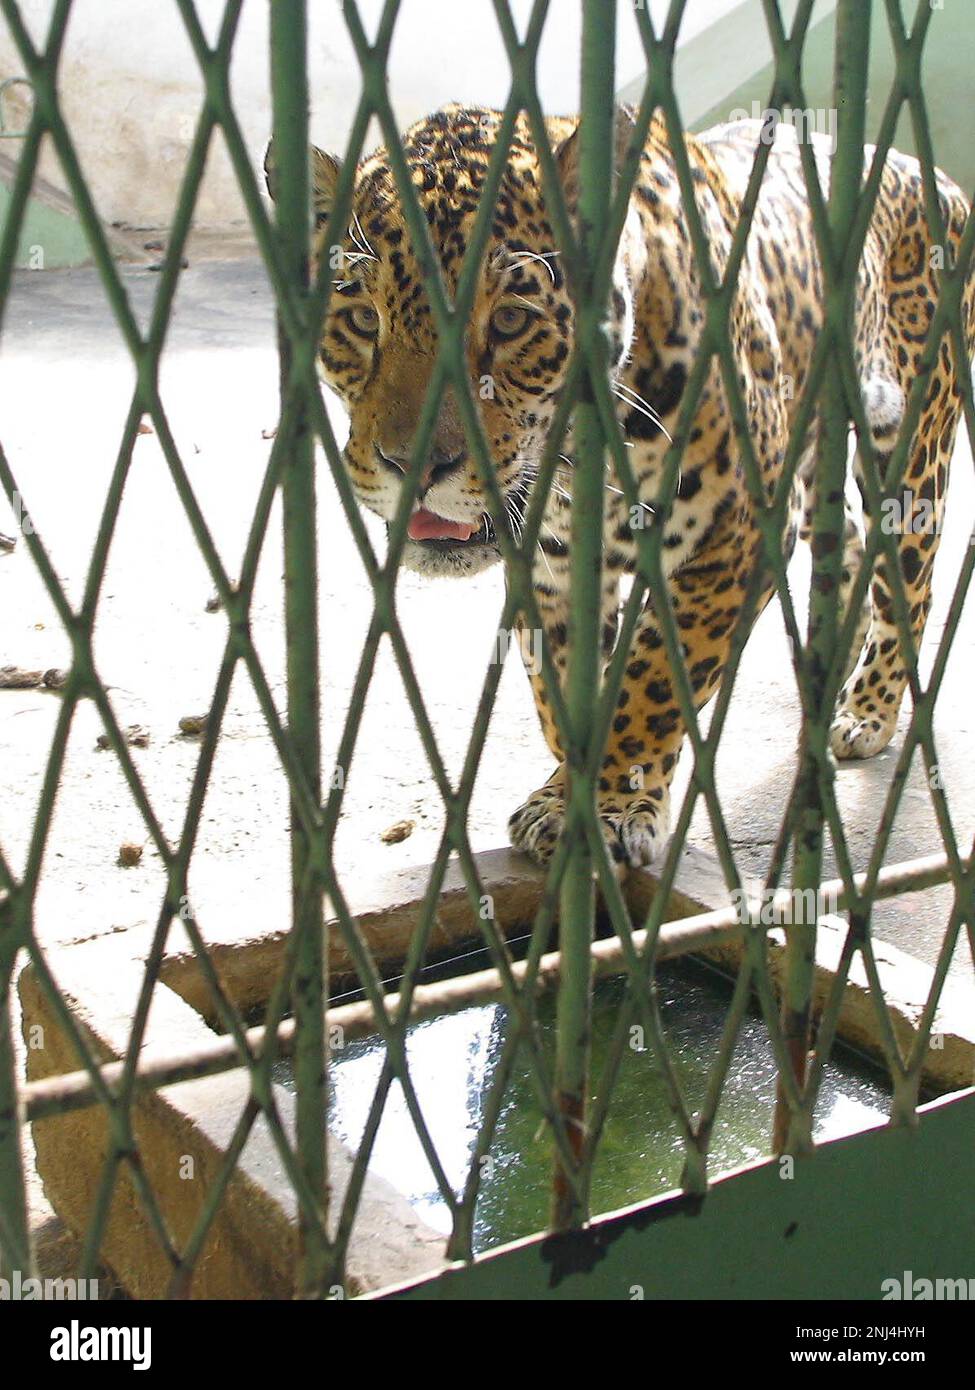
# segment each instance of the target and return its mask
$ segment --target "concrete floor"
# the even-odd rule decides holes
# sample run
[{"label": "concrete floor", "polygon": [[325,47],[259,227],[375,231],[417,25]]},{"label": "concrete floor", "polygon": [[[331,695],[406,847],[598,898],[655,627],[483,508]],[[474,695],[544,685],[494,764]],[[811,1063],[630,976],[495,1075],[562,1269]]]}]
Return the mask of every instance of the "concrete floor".
[{"label": "concrete floor", "polygon": [[[7,308],[0,359],[4,403],[3,442],[32,519],[73,602],[78,600],[133,385],[133,372],[94,270],[18,274]],[[173,841],[178,838],[198,745],[178,734],[179,717],[207,710],[227,630],[223,615],[205,611],[212,587],[152,433],[138,438],[101,600],[95,654],[121,724],[141,723],[151,731],[151,746],[134,754],[156,813]],[[231,576],[239,563],[277,412],[273,305],[263,270],[253,261],[193,263],[182,277],[161,375],[162,396],[191,482]],[[155,917],[164,882],[150,847],[135,869],[116,864],[120,843],[148,838],[111,754],[96,750],[99,723],[92,707],[81,708],[73,729],[37,903],[37,933],[47,945],[115,931]],[[192,900],[200,922],[279,923],[287,914],[287,790],[247,678],[237,676],[206,804],[191,880]],[[384,643],[368,697],[334,852],[348,881],[434,858],[443,816],[391,653]],[[762,874],[791,783],[799,706],[777,603],[760,619],[746,652],[718,762],[718,787],[742,873]],[[500,568],[465,583],[401,577],[398,606],[442,753],[452,774],[459,772],[502,604],[502,574]],[[324,745],[330,769],[371,609],[369,588],[324,463],[319,472]],[[504,844],[507,815],[551,770],[520,661],[506,663],[469,822],[475,850]],[[4,794],[0,801],[0,845],[17,872],[24,864],[59,697],[32,690],[0,693]],[[975,825],[971,682],[975,605],[969,602],[947,671],[936,727],[940,764],[960,842],[970,846]],[[0,561],[0,663],[40,669],[68,664],[69,646],[22,542]],[[900,738],[876,760],[839,769],[840,803],[856,868],[866,865],[900,744]],[[929,669],[975,510],[972,460],[965,441],[958,450],[923,664]],[[265,548],[253,612],[253,633],[279,708],[284,706],[280,526],[276,508]],[[877,932],[929,962],[936,957],[951,902],[944,888],[877,906]],[[940,843],[923,772],[913,767],[886,859],[889,864],[938,850]],[[121,271],[137,317],[145,323],[159,279],[147,269]],[[703,805],[692,823],[691,841],[706,850],[713,842]],[[404,818],[417,823],[410,838],[388,846],[381,832]],[[792,574],[801,595],[808,564],[803,553]],[[15,531],[5,501],[0,504],[0,532]],[[376,546],[383,547],[383,527],[367,519]],[[342,412],[329,400],[333,421],[341,439]],[[687,785],[688,756],[677,783]]]},{"label": "concrete floor", "polygon": [[[31,516],[72,599],[78,599],[134,377],[93,270],[20,274],[8,307],[0,361],[5,403],[3,440]],[[166,832],[177,837],[198,746],[177,733],[179,717],[207,709],[226,630],[222,615],[204,611],[212,589],[153,435],[139,438],[103,590],[95,651],[121,723],[141,722],[151,730],[151,746],[134,754]],[[273,308],[263,271],[256,262],[196,263],[183,275],[162,372],[162,393],[182,457],[227,568],[235,574],[277,411]],[[93,709],[82,707],[74,727],[36,917],[42,940],[54,942],[117,930],[154,914],[161,878],[151,849],[135,871],[115,865],[119,844],[146,837],[111,755],[94,748],[100,727]],[[208,799],[192,887],[198,914],[268,921],[285,912],[287,797],[249,682],[242,674],[236,683]],[[391,652],[384,645],[366,707],[336,847],[337,862],[352,876],[431,860],[442,815]],[[778,605],[773,603],[757,625],[742,666],[718,764],[718,784],[730,833],[744,873],[762,873],[791,779],[798,704]],[[464,584],[402,576],[398,604],[419,678],[447,765],[459,771],[503,597],[498,568]],[[337,744],[371,606],[369,589],[324,463],[319,472],[324,740],[328,760]],[[507,814],[551,770],[519,662],[507,662],[475,795],[470,829],[475,849],[503,844]],[[0,805],[0,842],[16,867],[24,860],[58,697],[29,690],[0,695],[7,794]],[[23,544],[0,561],[0,658],[30,669],[67,664],[68,646]],[[975,827],[975,773],[969,753],[973,716],[969,691],[975,606],[969,602],[949,664],[936,729],[942,771],[959,838],[969,844]],[[956,460],[923,663],[930,664],[975,511],[971,455],[962,442]],[[865,866],[901,741],[874,760],[841,767],[838,778],[842,811],[856,867]],[[279,706],[283,705],[280,519],[275,511],[258,582],[253,632]],[[943,931],[948,895],[945,889],[877,907],[878,923],[889,938],[930,961]],[[940,848],[923,773],[914,767],[886,860],[892,863]],[[144,269],[122,272],[135,311],[144,321],[159,280]],[[380,833],[401,818],[417,821],[410,839],[387,846]],[[690,836],[703,849],[713,841],[701,806]],[[792,570],[800,610],[807,562],[801,550]],[[382,525],[366,518],[374,543],[382,549]],[[329,398],[333,421],[341,438],[342,414]],[[687,756],[677,783],[685,786],[690,770]]]}]

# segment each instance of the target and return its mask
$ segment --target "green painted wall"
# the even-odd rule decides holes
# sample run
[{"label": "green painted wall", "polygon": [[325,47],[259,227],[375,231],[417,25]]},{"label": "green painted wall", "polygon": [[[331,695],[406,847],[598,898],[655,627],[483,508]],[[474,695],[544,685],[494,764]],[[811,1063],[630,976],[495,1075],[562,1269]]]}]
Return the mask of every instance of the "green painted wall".
[{"label": "green painted wall", "polygon": [[[50,269],[81,265],[90,260],[90,252],[79,223],[70,213],[49,205],[40,197],[32,196],[29,201],[19,236],[16,264],[20,268],[39,269]],[[0,229],[4,227],[11,198],[9,186],[0,174]]]},{"label": "green painted wall", "polygon": [[[975,66],[975,4],[946,0],[944,9],[934,9],[925,43],[922,78],[936,161],[970,196],[975,188],[975,105],[972,73]],[[829,15],[810,30],[804,50],[803,75],[807,107],[826,110],[831,106],[835,15]],[[893,81],[895,61],[884,5],[874,0],[868,106],[868,137],[875,138]],[[771,92],[773,67],[768,63],[703,111],[687,111],[692,127],[699,130],[726,120],[735,108],[751,109],[754,100],[764,108]],[[902,110],[894,145],[907,153],[917,153],[909,113]],[[705,34],[688,47],[687,79],[694,80],[694,45],[715,41]],[[742,71],[729,64],[724,71]],[[689,107],[694,108],[693,93],[689,94]]]}]

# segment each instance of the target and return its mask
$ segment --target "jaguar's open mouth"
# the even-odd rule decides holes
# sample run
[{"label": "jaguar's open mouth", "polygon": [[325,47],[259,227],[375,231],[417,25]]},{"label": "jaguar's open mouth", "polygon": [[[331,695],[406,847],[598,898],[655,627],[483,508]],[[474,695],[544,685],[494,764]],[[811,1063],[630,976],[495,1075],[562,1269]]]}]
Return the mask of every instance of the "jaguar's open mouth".
[{"label": "jaguar's open mouth", "polygon": [[406,544],[403,554],[403,564],[406,569],[428,577],[446,576],[468,577],[489,568],[500,560],[501,553],[494,527],[486,516],[482,516],[478,528],[468,523],[452,522],[422,508],[411,516]]},{"label": "jaguar's open mouth", "polygon": [[479,526],[444,518],[422,507],[410,516],[407,534],[410,540],[432,550],[442,550],[462,549],[467,546],[490,544],[495,541],[494,529],[487,517],[483,515]]}]

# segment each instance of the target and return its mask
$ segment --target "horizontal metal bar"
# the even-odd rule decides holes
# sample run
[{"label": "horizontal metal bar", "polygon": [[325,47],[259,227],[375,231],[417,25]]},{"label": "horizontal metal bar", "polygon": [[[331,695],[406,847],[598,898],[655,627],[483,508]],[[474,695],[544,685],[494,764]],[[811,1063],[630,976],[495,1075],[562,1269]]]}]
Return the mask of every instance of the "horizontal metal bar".
[{"label": "horizontal metal bar", "polygon": [[[144,1091],[227,1072],[245,1065],[233,1039],[221,1036],[205,1047],[145,1064],[135,1071],[135,1090]],[[504,1001],[504,990],[498,970],[490,969],[415,988],[409,1009],[412,1023],[475,1005]],[[658,936],[656,960],[669,960],[742,938],[746,929],[731,906],[695,914],[663,925]],[[89,1073],[81,1070],[25,1084],[20,1093],[24,1116],[29,1122],[99,1103]],[[941,885],[951,878],[947,855],[930,855],[881,869],[875,895],[877,901]],[[328,1029],[341,1028],[345,1043],[376,1032],[373,1008],[367,1001],[330,1008],[325,1015]],[[622,973],[625,967],[622,945],[616,937],[597,940],[592,946],[593,971],[598,979]],[[536,988],[539,993],[558,984],[562,964],[559,951],[541,957]],[[786,916],[793,898],[791,889],[779,889],[773,897],[749,900],[752,910],[771,908],[775,917]],[[842,880],[823,881],[818,892],[841,912],[847,903]],[[281,1056],[291,1055],[294,1044],[294,1022],[289,1019],[278,1025],[276,1045]],[[122,1077],[123,1063],[107,1063],[98,1070],[110,1091]],[[267,1029],[258,1025],[246,1031],[245,1039],[254,1053],[259,1054],[265,1043]],[[524,980],[526,963],[513,964],[510,974],[519,988]],[[645,948],[646,931],[636,931],[632,940],[637,951]],[[387,1009],[395,1017],[400,996],[386,995]],[[854,875],[854,890],[861,891],[867,874]]]},{"label": "horizontal metal bar", "polygon": [[[414,988],[410,1010],[410,1021],[420,1021],[480,1004],[505,1001],[500,973],[493,968]],[[147,1064],[137,1075],[142,1089],[152,1089],[231,1070],[244,1064],[233,1040],[225,1037],[196,1050]],[[729,908],[690,917],[662,928],[658,940],[657,959],[670,959],[695,950],[704,950],[742,935],[745,929]],[[88,1072],[81,1071],[30,1083],[22,1089],[27,1118],[32,1120],[97,1103]],[[373,1006],[367,1001],[330,1008],[325,1015],[329,1031],[340,1028],[345,1043],[377,1032]],[[600,940],[592,944],[593,969],[598,977],[619,973],[624,967],[618,938]],[[537,976],[538,993],[557,985],[561,969],[561,952],[550,952],[541,958]],[[280,1055],[290,1055],[294,1046],[294,1019],[286,1019],[277,1029],[277,1047]],[[246,1031],[246,1041],[256,1053],[264,1046],[266,1028],[258,1026]],[[111,1063],[99,1068],[110,1090],[122,1072],[122,1063]],[[519,961],[510,968],[515,984],[522,985],[528,963]],[[400,995],[386,995],[387,1010],[395,1017]],[[637,948],[646,941],[646,932],[633,933]]]}]

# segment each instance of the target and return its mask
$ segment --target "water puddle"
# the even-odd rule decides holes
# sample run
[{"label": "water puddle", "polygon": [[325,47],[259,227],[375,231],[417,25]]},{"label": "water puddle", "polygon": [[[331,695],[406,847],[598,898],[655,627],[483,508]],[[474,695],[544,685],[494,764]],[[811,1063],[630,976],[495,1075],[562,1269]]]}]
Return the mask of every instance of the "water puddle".
[{"label": "water puddle", "polygon": [[[505,1038],[507,1010],[491,1004],[421,1023],[409,1029],[407,1048],[409,1067],[422,1112],[448,1180],[458,1194],[462,1190]],[[677,1187],[684,1157],[660,1068],[637,1032],[623,1054],[593,1174],[592,1212],[608,1211]],[[509,1078],[477,1206],[475,1249],[480,1251],[541,1229],[548,1216],[552,1146],[543,1129],[526,1050],[521,1047]],[[721,976],[696,962],[680,961],[658,968],[658,990],[665,1031],[690,1110],[702,1104],[730,1002],[730,986]],[[715,1122],[709,1171],[714,1174],[769,1153],[776,1070],[764,1025],[756,1013],[745,1014]],[[371,1168],[402,1192],[430,1226],[448,1232],[449,1215],[411,1122],[399,1083],[392,1084],[372,1155]],[[885,1123],[890,1093],[878,1071],[846,1049],[836,1049],[826,1069],[816,1111],[815,1136],[821,1141]],[[370,1038],[349,1044],[333,1058],[331,1127],[351,1148],[359,1145],[386,1051],[380,1040]],[[593,1014],[593,1077],[597,1083],[610,1047],[625,983],[620,978],[596,985]],[[549,1069],[554,1055],[555,998],[547,994],[538,1004],[540,1031]],[[279,1064],[274,1079],[291,1088],[293,1081],[289,1062]],[[475,969],[486,962],[472,958]]]}]

